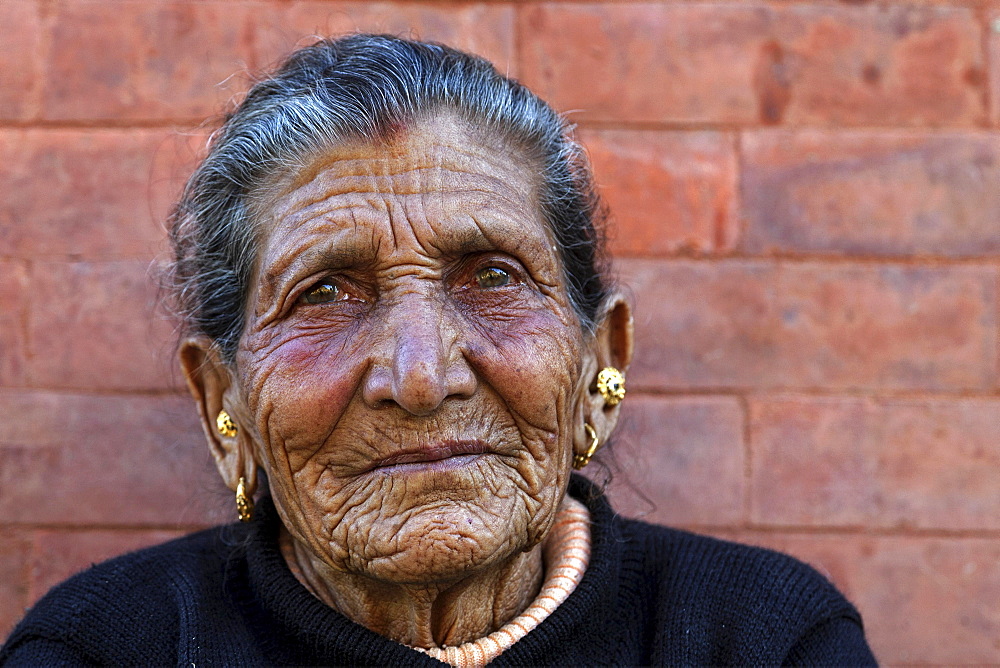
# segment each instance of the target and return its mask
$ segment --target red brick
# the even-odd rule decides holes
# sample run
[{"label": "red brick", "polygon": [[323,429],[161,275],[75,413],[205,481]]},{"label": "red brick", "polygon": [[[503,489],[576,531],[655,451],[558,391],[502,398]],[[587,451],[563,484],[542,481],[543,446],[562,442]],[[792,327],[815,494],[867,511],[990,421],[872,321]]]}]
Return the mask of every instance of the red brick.
[{"label": "red brick", "polygon": [[619,255],[661,255],[684,251],[707,253],[727,250],[732,247],[737,231],[735,211],[736,165],[733,137],[725,133],[703,132],[672,133],[648,131],[608,130],[584,130],[580,138],[587,147],[602,194],[610,208],[614,224],[612,250]]},{"label": "red brick", "polygon": [[1000,401],[971,399],[941,400],[918,399],[908,400],[784,397],[751,401],[752,485],[752,518],[757,523],[828,526],[847,525],[941,529],[1000,529],[1000,490],[996,473],[1000,468]]},{"label": "red brick", "polygon": [[0,259],[0,385],[23,385],[25,375],[26,337],[26,325],[28,297],[28,271],[22,263]]},{"label": "red brick", "polygon": [[29,604],[28,585],[29,560],[31,547],[28,538],[17,530],[6,528],[0,528],[0,639],[6,638],[13,627],[22,616],[25,608]]},{"label": "red brick", "polygon": [[157,291],[153,284],[155,270],[145,261],[118,261],[102,263],[38,263],[33,265],[31,287],[36,299],[28,319],[28,377],[34,387],[104,389],[157,389],[178,387],[182,384],[173,353],[174,327],[155,306]]},{"label": "red brick", "polygon": [[810,563],[831,577],[859,609],[864,619],[867,637],[878,659],[886,665],[914,664],[937,665],[994,665],[1000,662],[1000,621],[996,603],[1000,598],[1000,541],[986,538],[948,538],[791,535],[748,533],[741,536],[746,540],[786,551]]},{"label": "red brick", "polygon": [[438,4],[387,2],[298,2],[287,5],[273,5],[272,21],[255,21],[260,64],[268,64],[286,55],[294,48],[310,42],[305,36],[333,36],[355,32],[384,33],[440,42],[481,55],[493,62],[501,72],[510,72],[514,63],[513,47],[514,13],[511,8],[493,4],[472,4],[461,2]]},{"label": "red brick", "polygon": [[750,8],[726,6],[571,4],[525,6],[520,15],[521,43],[521,74],[526,83],[560,110],[573,110],[575,120],[738,122],[751,122],[756,119],[756,102],[750,82],[754,47],[765,26],[765,14]]},{"label": "red brick", "polygon": [[0,161],[5,166],[0,175],[0,190],[6,194],[0,205],[0,254],[50,259],[61,256],[83,259],[108,259],[122,257],[150,258],[165,247],[164,223],[168,201],[179,191],[180,179],[169,179],[168,157],[177,151],[173,146],[181,140],[164,131],[24,130],[0,131]]},{"label": "red brick", "polygon": [[761,4],[558,4],[533,5],[521,13],[522,77],[560,109],[579,111],[579,119],[645,122],[669,122],[918,125],[978,125],[984,118],[984,67],[980,51],[980,29],[972,11],[962,8],[904,5],[839,6],[800,4],[784,7]]},{"label": "red brick", "polygon": [[754,261],[725,261],[721,262],[622,260],[625,282],[636,294],[636,361],[629,376],[634,388],[740,387],[745,388],[890,389],[960,390],[993,388],[996,377],[996,272],[988,267],[932,267],[837,264],[777,264]]},{"label": "red brick", "polygon": [[[982,58],[981,29],[973,11],[963,8],[873,4],[863,8],[842,8],[829,12],[817,7],[800,6],[788,11],[793,38],[782,36],[789,46],[787,67],[803,69],[794,75],[787,121],[802,123],[897,125],[979,125],[985,118],[985,64]],[[772,62],[770,72],[779,80],[786,62]]]},{"label": "red brick", "polygon": [[813,252],[892,255],[930,254],[961,257],[1000,254],[1000,194],[994,184],[1000,179],[1000,139],[985,135],[953,134],[921,135],[894,133],[804,131],[800,132],[765,131],[744,135],[741,198],[746,226],[744,245],[746,251]]},{"label": "red brick", "polygon": [[215,112],[234,91],[233,86],[218,86],[231,75],[253,64],[252,15],[256,7],[242,3],[169,3],[156,1],[137,3],[74,2],[57,4],[52,31],[53,48],[46,68],[42,110],[48,120],[125,118],[140,119],[205,117]]},{"label": "red brick", "polygon": [[167,541],[183,535],[184,531],[150,530],[95,530],[85,531],[44,530],[36,532],[34,554],[31,563],[31,581],[30,600],[32,604],[53,587],[71,576],[93,565],[122,554]]},{"label": "red brick", "polygon": [[[64,414],[63,407],[67,400],[67,394],[39,392],[27,390],[0,389],[0,403],[3,407],[5,420],[0,421],[0,446],[58,446],[61,442],[60,430],[52,430],[54,416],[58,416],[58,425],[68,425],[67,419],[78,419],[82,416],[70,413]],[[80,427],[68,426],[71,431]]]},{"label": "red brick", "polygon": [[614,459],[621,468],[610,488],[610,497],[616,510],[623,514],[663,524],[710,525],[736,523],[742,520],[745,494],[743,428],[743,412],[737,399],[725,397],[693,397],[671,398],[634,395],[624,404],[621,422],[613,443]]},{"label": "red brick", "polygon": [[991,105],[990,112],[990,119],[994,126],[1000,124],[1000,9],[995,8],[987,14],[987,34],[985,38],[987,45],[989,64],[989,96]]},{"label": "red brick", "polygon": [[142,3],[76,3],[60,5],[52,33],[60,45],[48,63],[43,109],[48,119],[131,119],[198,118],[213,114],[228,100],[243,91],[250,77],[246,73],[269,68],[295,47],[309,42],[308,35],[338,33],[360,29],[403,33],[451,42],[493,58],[502,68],[510,60],[513,22],[511,9],[485,5],[448,6],[350,2],[256,3],[208,2],[150,2]]},{"label": "red brick", "polygon": [[0,515],[10,522],[54,524],[84,527],[91,525],[141,525],[163,527],[209,523],[229,519],[231,500],[212,464],[191,398],[176,396],[148,396],[92,395],[0,390],[0,415],[5,416],[0,427]]},{"label": "red brick", "polygon": [[38,71],[42,30],[38,3],[19,0],[5,0],[0,6],[0,26],[5,26],[3,37],[0,41],[0,119],[23,119],[34,115],[37,109]]}]

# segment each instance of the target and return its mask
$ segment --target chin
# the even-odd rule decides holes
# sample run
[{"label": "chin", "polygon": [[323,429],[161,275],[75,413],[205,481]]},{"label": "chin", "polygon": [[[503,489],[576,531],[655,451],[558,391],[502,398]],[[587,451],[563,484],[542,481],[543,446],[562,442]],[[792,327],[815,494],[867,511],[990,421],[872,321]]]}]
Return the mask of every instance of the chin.
[{"label": "chin", "polygon": [[480,488],[490,498],[490,504],[476,503],[483,500],[441,501],[415,507],[401,514],[383,518],[368,529],[366,539],[359,549],[351,549],[348,568],[353,573],[396,584],[417,584],[456,581],[480,570],[498,566],[534,546],[533,534],[539,533],[534,526],[539,517],[529,517],[528,510],[522,499],[513,497],[499,498]]}]

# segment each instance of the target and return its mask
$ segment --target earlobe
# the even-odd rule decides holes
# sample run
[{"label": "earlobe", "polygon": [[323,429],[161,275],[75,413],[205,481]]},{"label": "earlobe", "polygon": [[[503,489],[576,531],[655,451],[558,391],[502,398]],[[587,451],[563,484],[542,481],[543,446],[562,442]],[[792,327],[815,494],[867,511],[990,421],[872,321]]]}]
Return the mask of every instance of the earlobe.
[{"label": "earlobe", "polygon": [[581,390],[579,423],[576,428],[575,447],[576,461],[580,461],[592,447],[594,438],[602,445],[609,439],[616,426],[622,402],[625,397],[625,378],[633,353],[633,323],[630,305],[621,293],[616,292],[611,297],[596,330],[583,368],[584,380]]},{"label": "earlobe", "polygon": [[[609,298],[591,344],[590,359],[589,400],[592,408],[605,413],[617,413],[618,406],[624,399],[626,390],[625,379],[632,359],[634,343],[633,322],[631,307],[622,293],[616,292]],[[599,431],[602,440],[607,436]]]},{"label": "earlobe", "polygon": [[251,490],[256,489],[256,467],[249,449],[249,436],[246,429],[240,429],[239,413],[226,401],[233,392],[231,376],[228,367],[223,361],[217,346],[206,337],[197,336],[186,339],[180,345],[179,359],[189,390],[195,400],[204,432],[211,453],[226,485],[235,491],[240,478],[245,478],[245,485]]}]

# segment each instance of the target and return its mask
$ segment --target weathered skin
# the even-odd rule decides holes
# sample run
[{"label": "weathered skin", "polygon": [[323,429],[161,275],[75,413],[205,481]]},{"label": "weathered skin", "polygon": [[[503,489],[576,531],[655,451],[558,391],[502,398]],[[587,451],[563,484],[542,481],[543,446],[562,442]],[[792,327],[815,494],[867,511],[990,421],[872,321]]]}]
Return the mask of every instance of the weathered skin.
[{"label": "weathered skin", "polygon": [[565,493],[573,451],[586,449],[585,418],[607,436],[615,421],[602,414],[588,384],[603,354],[599,338],[584,335],[564,288],[561,266],[536,200],[536,166],[519,152],[485,140],[448,114],[418,122],[380,144],[361,143],[333,148],[296,173],[276,179],[259,197],[260,253],[235,370],[221,365],[210,343],[192,339],[182,352],[182,361],[206,421],[223,406],[241,427],[238,438],[224,439],[205,426],[224,477],[232,488],[240,474],[254,481],[256,466],[266,469],[275,503],[286,529],[282,547],[292,569],[319,599],[376,632],[414,646],[454,645],[488,634],[520,612],[537,593],[543,573],[540,546]]}]

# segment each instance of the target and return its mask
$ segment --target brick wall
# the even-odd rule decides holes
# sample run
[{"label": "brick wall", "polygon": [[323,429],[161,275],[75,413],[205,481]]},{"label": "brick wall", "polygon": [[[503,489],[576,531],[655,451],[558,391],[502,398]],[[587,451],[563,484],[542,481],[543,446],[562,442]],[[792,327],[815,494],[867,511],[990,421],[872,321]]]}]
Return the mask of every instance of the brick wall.
[{"label": "brick wall", "polygon": [[1000,663],[1000,383],[998,376],[998,282],[1000,243],[1000,2],[977,0],[873,4],[864,2],[435,2],[2,0],[0,15],[0,635],[49,587],[93,561],[231,517],[231,498],[216,477],[172,360],[172,327],[155,314],[151,268],[164,251],[161,220],[208,131],[201,123],[245,87],[247,72],[265,67],[309,35],[360,29],[412,34],[479,52],[527,83],[577,122],[616,220],[615,255],[637,306],[638,349],[617,453],[623,468],[612,489],[616,503],[633,515],[790,551],[828,574],[862,610],[875,651],[884,663]]}]

